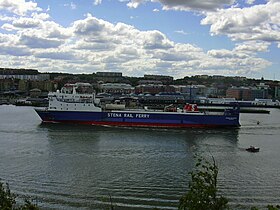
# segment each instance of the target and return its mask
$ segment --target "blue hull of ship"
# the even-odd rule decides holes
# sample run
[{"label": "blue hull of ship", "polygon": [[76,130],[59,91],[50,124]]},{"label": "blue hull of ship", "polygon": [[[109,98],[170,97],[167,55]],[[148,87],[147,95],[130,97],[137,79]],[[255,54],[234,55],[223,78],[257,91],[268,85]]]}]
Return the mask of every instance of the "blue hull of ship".
[{"label": "blue hull of ship", "polygon": [[223,115],[207,115],[195,114],[173,113],[146,113],[138,112],[140,113],[132,112],[97,112],[75,111],[58,111],[36,110],[36,111],[41,118],[43,122],[52,122],[69,123],[82,124],[101,125],[116,126],[139,127],[179,127],[177,128],[184,127],[236,127],[240,126],[239,121],[239,113],[230,113]]}]

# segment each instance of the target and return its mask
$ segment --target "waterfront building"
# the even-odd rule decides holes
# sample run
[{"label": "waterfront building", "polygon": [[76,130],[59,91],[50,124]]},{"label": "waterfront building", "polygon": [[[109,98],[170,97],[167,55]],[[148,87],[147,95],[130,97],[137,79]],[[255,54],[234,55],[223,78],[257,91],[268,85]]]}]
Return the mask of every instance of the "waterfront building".
[{"label": "waterfront building", "polygon": [[170,76],[160,75],[144,75],[144,79],[154,80],[158,80],[163,82],[163,84],[169,84],[173,82],[174,78]]},{"label": "waterfront building", "polygon": [[27,69],[14,69],[4,68],[0,68],[0,79],[15,79],[26,80],[37,81],[37,80],[41,81],[50,80],[50,75],[48,74],[41,74],[37,71],[39,70]]},{"label": "waterfront building", "polygon": [[4,68],[0,68],[0,75],[35,75],[39,74],[38,70],[30,69],[20,69]]},{"label": "waterfront building", "polygon": [[42,91],[40,89],[36,88],[35,88],[33,89],[32,89],[28,92],[30,92],[30,97],[33,98],[38,98],[41,94]]},{"label": "waterfront building", "polygon": [[193,77],[200,79],[208,79],[209,77],[209,75],[196,75]]},{"label": "waterfront building", "polygon": [[37,77],[38,75],[38,80],[41,81],[49,81],[50,79],[50,74],[38,74]]},{"label": "waterfront building", "polygon": [[253,91],[254,93],[253,89],[255,90],[255,88],[250,88],[244,87],[245,88],[241,88],[240,91],[241,97],[238,99],[246,101],[253,100],[254,96],[253,98]]},{"label": "waterfront building", "polygon": [[0,92],[4,91],[8,91],[16,89],[15,85],[16,87],[16,85],[14,80],[12,79],[1,79],[0,82]]},{"label": "waterfront building", "polygon": [[101,77],[122,77],[122,73],[120,72],[96,72],[96,76]]},{"label": "waterfront building", "polygon": [[218,91],[216,87],[207,87],[204,85],[173,85],[173,88],[174,86],[176,92],[179,92],[185,95],[186,99],[190,99],[195,100],[202,97],[215,96],[217,96],[217,93]]},{"label": "waterfront building", "polygon": [[252,87],[232,87],[227,89],[226,93],[226,97],[233,98],[240,100],[250,101],[255,99],[256,98],[261,98],[263,99],[268,98],[268,90],[267,86],[260,85],[262,86]]},{"label": "waterfront building", "polygon": [[215,79],[224,79],[225,77],[226,76],[218,75],[213,75],[212,78]]},{"label": "waterfront building", "polygon": [[25,80],[19,80],[18,85],[18,90],[20,91],[27,92],[29,89],[29,81]]},{"label": "waterfront building", "polygon": [[164,85],[147,84],[145,85],[139,85],[135,87],[135,93],[138,94],[159,94],[161,92],[172,92],[172,93],[176,92],[174,86]]},{"label": "waterfront building", "polygon": [[206,91],[207,89],[205,85],[188,85],[186,86],[178,86],[180,87],[179,89],[181,93],[185,95],[186,99],[193,100],[199,99],[198,98],[206,95]]},{"label": "waterfront building", "polygon": [[134,86],[133,88],[130,84],[120,83],[106,83],[104,84],[99,84],[99,88],[102,93],[117,94],[130,94],[134,92]]},{"label": "waterfront building", "polygon": [[262,99],[267,99],[268,97],[268,89],[262,89],[256,88],[252,88],[251,91],[252,91],[252,95],[251,100],[253,100],[257,98]]},{"label": "waterfront building", "polygon": [[50,92],[48,91],[53,91],[54,89],[54,83],[50,81],[46,80],[48,81],[25,81],[27,82],[27,86],[28,90],[31,89],[37,88],[43,91]]},{"label": "waterfront building", "polygon": [[125,77],[123,77],[121,72],[97,72],[96,75],[95,79],[97,79],[97,81],[105,83],[129,83],[129,79],[128,81]]},{"label": "waterfront building", "polygon": [[138,83],[140,85],[152,84],[156,85],[160,85],[164,84],[160,81],[156,80],[139,80]]},{"label": "waterfront building", "polygon": [[246,77],[238,76],[235,76],[231,77],[227,77],[238,81],[244,81],[248,79]]},{"label": "waterfront building", "polygon": [[237,100],[250,100],[252,99],[251,95],[252,95],[251,91],[252,90],[246,87],[230,87],[232,88],[228,88],[226,92],[226,97],[231,98],[235,98]]},{"label": "waterfront building", "polygon": [[90,94],[94,92],[91,84],[87,83],[77,83],[73,84],[65,84],[62,89],[62,92],[69,94],[70,94],[74,93],[72,92],[73,90],[73,86],[76,85],[77,87],[76,92],[82,94]]},{"label": "waterfront building", "polygon": [[254,100],[254,99],[258,94],[258,92],[256,88],[248,87],[230,87],[232,88],[228,88],[226,92],[226,97],[231,98],[235,98],[237,100],[243,100],[247,101]]},{"label": "waterfront building", "polygon": [[28,80],[38,80],[38,75],[25,75],[9,74],[1,74],[0,77],[0,79],[13,79]]},{"label": "waterfront building", "polygon": [[274,93],[276,94],[274,96],[276,99],[280,99],[280,86],[275,86],[275,88],[273,89],[275,89]]},{"label": "waterfront building", "polygon": [[235,103],[237,100],[234,98],[208,98],[203,100],[207,103],[214,104],[226,104]]},{"label": "waterfront building", "polygon": [[205,96],[208,97],[217,97],[218,93],[218,89],[215,87],[207,87],[206,90]]},{"label": "waterfront building", "polygon": [[147,106],[155,108],[163,108],[167,105],[173,104],[174,105],[184,105],[186,102],[184,96],[180,94],[166,94],[162,93],[164,94],[156,94],[155,96],[151,95],[140,96],[138,100],[139,100],[139,103],[145,106]]},{"label": "waterfront building", "polygon": [[278,100],[274,101],[271,99],[254,99],[256,100],[252,101],[252,104],[256,105],[260,105],[273,106],[279,106],[280,104]]}]

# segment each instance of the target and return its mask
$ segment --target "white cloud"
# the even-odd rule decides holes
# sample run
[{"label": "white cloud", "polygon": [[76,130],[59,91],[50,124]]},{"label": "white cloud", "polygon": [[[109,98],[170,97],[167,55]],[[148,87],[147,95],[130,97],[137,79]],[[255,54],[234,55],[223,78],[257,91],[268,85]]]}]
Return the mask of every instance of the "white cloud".
[{"label": "white cloud", "polygon": [[256,1],[254,0],[246,0],[246,3],[251,5],[252,4]]},{"label": "white cloud", "polygon": [[96,5],[100,5],[102,2],[102,0],[94,0],[93,4]]},{"label": "white cloud", "polygon": [[71,52],[56,50],[53,50],[49,51],[44,51],[40,52],[40,51],[35,54],[35,57],[42,58],[52,59],[59,60],[68,60],[72,61],[78,59],[78,56],[74,54],[76,53]]},{"label": "white cloud", "polygon": [[12,46],[4,45],[0,45],[1,47],[0,54],[5,55],[20,56],[20,57],[23,56],[30,56],[32,55],[30,50],[28,48],[19,46]]},{"label": "white cloud", "polygon": [[203,11],[211,10],[215,10],[218,8],[222,8],[227,5],[231,5],[236,1],[232,0],[212,0],[206,1],[188,0],[189,1],[181,0],[160,0],[160,2],[165,6],[162,8],[166,9],[170,9],[186,11],[194,10]]},{"label": "white cloud", "polygon": [[6,45],[10,45],[12,46],[16,45],[16,42],[17,44],[19,38],[18,37],[17,35],[9,34],[1,34],[0,32],[0,43],[2,43]]},{"label": "white cloud", "polygon": [[[0,32],[0,62],[6,65],[8,64],[12,67],[22,65],[22,67],[37,68],[41,71],[59,71],[63,72],[88,73],[105,70],[110,71],[122,71],[124,75],[135,76],[141,76],[146,73],[161,74],[171,75],[175,77],[205,73],[214,74],[220,73],[233,75],[239,73],[247,74],[253,72],[260,71],[271,64],[267,61],[258,57],[254,50],[253,46],[259,46],[264,52],[268,45],[266,42],[254,42],[241,43],[231,50],[211,50],[207,52],[196,46],[189,44],[176,43],[167,38],[167,36],[161,32],[156,30],[144,31],[139,30],[133,26],[122,23],[113,24],[107,21],[88,15],[83,19],[75,21],[68,27],[64,27],[51,20],[47,13],[33,13],[25,17],[20,17],[6,18],[2,27],[6,34]],[[178,33],[183,33],[183,31],[178,31]]]},{"label": "white cloud", "polygon": [[19,42],[23,45],[24,45],[32,49],[33,48],[56,48],[60,46],[63,42],[57,39],[52,39],[39,37],[35,35],[31,36],[25,35],[21,35],[20,38]]},{"label": "white cloud", "polygon": [[168,49],[173,47],[173,42],[172,42],[169,40],[167,38],[164,34],[158,31],[149,31],[145,32],[138,33],[139,39],[141,35],[141,37],[143,42],[142,43],[144,49],[152,50],[159,49]]},{"label": "white cloud", "polygon": [[32,13],[31,17],[32,15],[32,18],[39,20],[48,20],[50,18],[49,14],[45,13]]},{"label": "white cloud", "polygon": [[78,7],[77,6],[75,3],[71,2],[70,3],[69,5],[68,3],[63,5],[66,7],[70,7],[73,11],[74,10]]},{"label": "white cloud", "polygon": [[245,53],[240,52],[236,52],[228,50],[223,49],[221,50],[212,50],[208,51],[208,55],[215,58],[226,59],[245,59],[249,57],[249,55]]},{"label": "white cloud", "polygon": [[16,19],[15,17],[5,16],[7,15],[1,15],[0,13],[0,21],[3,21],[8,22],[12,21]]},{"label": "white cloud", "polygon": [[236,44],[236,47],[234,49],[235,51],[251,53],[263,52],[267,52],[270,44],[269,42],[257,41],[249,41],[245,42]]},{"label": "white cloud", "polygon": [[72,2],[70,4],[71,9],[74,10],[77,8],[77,5]]},{"label": "white cloud", "polygon": [[206,1],[188,0],[189,1],[183,0],[130,0],[127,4],[127,6],[131,8],[135,8],[139,7],[139,5],[149,1],[154,2],[159,2],[163,5],[163,9],[168,10],[173,9],[171,10],[190,11],[194,10],[199,11],[208,11],[215,10],[219,8],[223,8],[224,6],[228,6],[233,4],[236,0],[210,0]]},{"label": "white cloud", "polygon": [[280,2],[278,1],[272,2],[272,1],[262,5],[257,5],[247,8],[236,8],[222,9],[215,12],[211,12],[205,13],[206,17],[201,21],[201,24],[206,25],[211,25],[210,30],[211,35],[226,35],[233,40],[244,40],[242,41],[256,40],[268,42],[280,41]]},{"label": "white cloud", "polygon": [[[74,33],[81,36],[97,35],[103,32],[105,32],[106,28],[108,29],[112,28],[112,24],[111,24],[107,22],[96,18],[91,16],[92,15],[88,15],[86,19],[82,20],[75,21],[73,25]],[[107,28],[106,26],[107,24]]]},{"label": "white cloud", "polygon": [[184,35],[188,35],[188,33],[183,30],[178,30],[173,32]]},{"label": "white cloud", "polygon": [[42,11],[42,9],[38,7],[37,8],[37,3],[31,1],[19,0],[1,0],[0,3],[0,10],[6,10],[15,14],[23,16],[27,14],[27,12],[34,11]]},{"label": "white cloud", "polygon": [[38,20],[31,18],[27,18],[23,17],[25,18],[20,18],[16,20],[13,21],[12,24],[14,27],[21,28],[32,28],[39,27],[41,22]]},{"label": "white cloud", "polygon": [[6,30],[7,31],[11,31],[15,30],[15,27],[12,25],[8,23],[6,23],[2,25],[1,28],[2,29]]},{"label": "white cloud", "polygon": [[41,37],[51,38],[55,38],[60,40],[64,40],[71,37],[72,35],[72,30],[69,28],[65,28],[58,24],[52,21],[44,21],[42,24],[41,29],[34,31],[35,33],[40,34]]},{"label": "white cloud", "polygon": [[128,4],[127,2],[127,6],[131,8],[136,8],[141,4],[147,1],[148,0],[131,0]]},{"label": "white cloud", "polygon": [[[18,44],[18,41],[19,39],[17,35],[9,34],[0,34],[0,55],[11,56],[15,56],[19,57],[24,56],[32,56],[31,51],[28,47],[22,46]],[[0,60],[2,64],[2,61],[4,62],[7,58],[3,60],[1,60]],[[19,59],[21,59],[20,57]]]}]

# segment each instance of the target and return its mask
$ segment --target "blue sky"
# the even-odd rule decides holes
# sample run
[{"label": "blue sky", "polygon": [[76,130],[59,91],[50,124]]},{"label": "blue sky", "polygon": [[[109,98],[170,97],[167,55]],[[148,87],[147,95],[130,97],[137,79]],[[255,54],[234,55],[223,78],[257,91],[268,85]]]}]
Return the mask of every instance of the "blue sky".
[{"label": "blue sky", "polygon": [[0,5],[0,57],[1,67],[14,68],[33,68],[43,72],[90,73],[100,71],[118,71],[127,76],[141,76],[148,74],[170,75],[176,78],[201,74],[233,76],[242,76],[253,78],[280,79],[279,49],[280,45],[280,0],[259,1],[249,0],[238,1],[230,0],[213,0],[207,1],[185,0],[62,0],[32,0],[1,0]]}]

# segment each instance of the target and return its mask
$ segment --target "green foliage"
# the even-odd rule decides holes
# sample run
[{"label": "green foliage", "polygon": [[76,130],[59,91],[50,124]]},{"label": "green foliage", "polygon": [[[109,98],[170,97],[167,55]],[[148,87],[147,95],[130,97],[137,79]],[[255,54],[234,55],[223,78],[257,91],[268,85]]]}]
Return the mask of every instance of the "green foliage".
[{"label": "green foliage", "polygon": [[32,203],[28,200],[26,198],[24,205],[18,206],[16,204],[16,195],[10,191],[9,185],[8,184],[4,185],[0,180],[0,209],[3,210],[38,210],[40,209],[36,205]]},{"label": "green foliage", "polygon": [[218,168],[213,157],[212,156],[213,164],[205,159],[200,157],[195,157],[197,158],[197,162],[195,166],[195,170],[189,173],[191,176],[191,180],[189,184],[189,191],[185,195],[181,197],[179,204],[179,210],[220,210],[228,209],[227,205],[228,201],[225,197],[217,195],[217,184]]},{"label": "green foliage", "polygon": [[257,210],[259,209],[255,207],[251,207],[251,209],[249,210]]},{"label": "green foliage", "polygon": [[19,210],[39,210],[39,207],[36,205],[32,203],[30,203],[32,202],[26,199],[25,200],[25,204],[19,207]]},{"label": "green foliage", "polygon": [[[179,204],[179,210],[229,210],[228,203],[228,199],[222,196],[217,196],[217,190],[218,192],[217,186],[218,168],[215,161],[214,157],[212,157],[212,162],[210,162],[204,158],[195,155],[197,162],[193,171],[189,173],[191,176],[191,180],[189,183],[189,190],[186,194],[181,197]],[[272,206],[274,205],[268,205],[266,210],[280,210],[280,205]],[[251,207],[250,210],[260,210],[256,207]]]},{"label": "green foliage", "polygon": [[10,188],[9,190],[9,186],[7,183],[5,187],[1,181],[0,183],[0,209],[3,210],[7,210],[12,209],[16,202],[15,199],[16,198],[15,194],[11,193]]},{"label": "green foliage", "polygon": [[267,206],[268,210],[279,210],[280,209],[280,205],[276,205],[275,208],[273,205],[269,205]]},{"label": "green foliage", "polygon": [[[279,210],[280,209],[280,205],[272,206],[274,205],[268,205],[267,208],[269,210]],[[249,210],[260,210],[256,207],[253,207]]]}]

